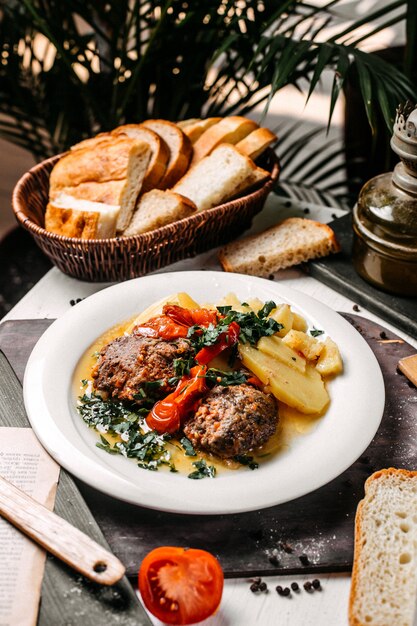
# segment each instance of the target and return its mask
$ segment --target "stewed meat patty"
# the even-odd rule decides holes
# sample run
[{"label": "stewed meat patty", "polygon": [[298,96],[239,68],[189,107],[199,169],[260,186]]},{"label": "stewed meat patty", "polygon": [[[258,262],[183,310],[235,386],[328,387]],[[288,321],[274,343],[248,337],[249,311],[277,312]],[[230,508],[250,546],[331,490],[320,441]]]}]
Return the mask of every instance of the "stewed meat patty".
[{"label": "stewed meat patty", "polygon": [[168,379],[175,376],[173,361],[180,358],[188,358],[192,352],[190,341],[181,338],[171,341],[134,335],[129,335],[117,338],[110,342],[101,350],[97,364],[93,372],[94,384],[96,389],[107,392],[112,396],[124,400],[132,400],[146,382],[161,381],[160,394],[165,394],[172,390],[172,386],[168,383]]},{"label": "stewed meat patty", "polygon": [[223,458],[228,458],[245,453],[267,442],[270,437],[275,433],[278,421],[278,407],[274,397],[246,384],[231,386],[215,386],[204,399],[193,417],[184,425],[184,432],[195,447]]}]

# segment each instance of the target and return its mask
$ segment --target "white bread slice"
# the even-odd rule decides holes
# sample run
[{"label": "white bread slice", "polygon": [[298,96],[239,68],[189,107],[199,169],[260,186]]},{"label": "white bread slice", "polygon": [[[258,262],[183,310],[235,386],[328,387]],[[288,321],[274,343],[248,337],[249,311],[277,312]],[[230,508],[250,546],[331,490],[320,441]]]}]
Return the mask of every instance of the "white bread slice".
[{"label": "white bread slice", "polygon": [[349,608],[349,626],[413,626],[417,592],[417,472],[390,468],[376,472],[368,478],[365,484],[365,497],[358,505],[355,524],[355,547]]},{"label": "white bread slice", "polygon": [[74,237],[86,239],[98,239],[115,237],[116,231],[116,223],[120,210],[119,206],[77,199],[67,194],[61,194],[54,200],[49,202],[45,216],[45,229],[51,232],[69,237]]},{"label": "white bread slice", "polygon": [[188,171],[186,175],[174,186],[173,190],[188,198],[194,202],[199,211],[211,208],[218,205],[234,196],[248,184],[253,184],[256,167],[252,160],[239,152],[232,144],[221,144],[213,152]]},{"label": "white bread slice", "polygon": [[214,125],[221,121],[222,117],[212,117],[204,119],[191,121],[186,126],[182,128],[183,132],[188,136],[193,145],[201,136],[207,130]]},{"label": "white bread slice", "polygon": [[[151,149],[147,143],[123,136],[118,137],[111,137],[88,147],[70,152],[58,161],[50,174],[50,196],[53,200],[59,192],[64,189],[73,195],[70,188],[88,184],[90,192],[88,199],[94,201],[98,200],[93,194],[93,187],[99,190],[98,183],[119,182],[120,195],[119,199],[120,209],[117,226],[117,230],[124,230],[130,221],[148,166],[151,154]],[[79,189],[76,195],[80,198]]]},{"label": "white bread slice", "polygon": [[151,156],[147,171],[143,183],[141,192],[143,193],[158,186],[159,183],[165,174],[170,155],[170,151],[166,143],[159,135],[149,128],[145,128],[142,124],[128,124],[118,127],[111,132],[112,136],[118,136],[125,135],[131,138],[143,141],[149,145],[151,149]]},{"label": "white bread slice", "polygon": [[262,127],[255,130],[248,135],[236,144],[236,148],[240,150],[244,154],[248,156],[254,160],[260,156],[266,149],[270,145],[277,140],[277,136],[270,130]]},{"label": "white bread slice", "polygon": [[204,157],[208,155],[220,144],[225,143],[236,144],[253,131],[259,127],[256,123],[246,118],[238,116],[232,116],[221,119],[221,121],[207,129],[195,143],[193,147],[193,156],[191,164],[193,166]]},{"label": "white bread slice", "polygon": [[195,205],[188,199],[180,195],[169,190],[152,190],[142,195],[139,201],[137,208],[127,229],[122,234],[126,236],[138,235],[150,231],[186,217],[192,214],[197,210]]},{"label": "white bread slice", "polygon": [[156,120],[146,120],[142,125],[158,134],[162,138],[169,148],[170,154],[165,173],[158,184],[158,188],[163,189],[170,189],[184,174],[188,168],[192,154],[192,145],[186,134],[174,123],[164,120],[154,119]]},{"label": "white bread slice", "polygon": [[54,200],[63,193],[78,199],[107,204],[122,206],[125,202],[124,195],[127,185],[126,179],[102,182],[88,182],[72,187],[65,187],[58,191],[50,192],[50,199]]},{"label": "white bread slice", "polygon": [[250,236],[231,243],[222,248],[219,253],[219,259],[224,271],[267,277],[277,271],[300,263],[316,257],[325,256],[340,249],[333,232],[327,225],[301,218],[288,218],[280,223],[256,235]]}]

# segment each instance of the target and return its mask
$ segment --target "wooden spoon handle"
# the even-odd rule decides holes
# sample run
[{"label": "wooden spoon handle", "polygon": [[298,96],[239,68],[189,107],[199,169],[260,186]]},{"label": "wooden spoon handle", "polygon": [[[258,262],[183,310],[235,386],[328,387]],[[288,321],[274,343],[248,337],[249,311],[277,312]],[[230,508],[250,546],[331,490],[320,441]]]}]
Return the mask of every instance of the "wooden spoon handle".
[{"label": "wooden spoon handle", "polygon": [[62,518],[52,512],[6,480],[0,476],[0,514],[20,530],[51,553],[88,578],[98,583],[106,585],[112,585],[122,578],[125,572],[123,564],[112,554]]}]

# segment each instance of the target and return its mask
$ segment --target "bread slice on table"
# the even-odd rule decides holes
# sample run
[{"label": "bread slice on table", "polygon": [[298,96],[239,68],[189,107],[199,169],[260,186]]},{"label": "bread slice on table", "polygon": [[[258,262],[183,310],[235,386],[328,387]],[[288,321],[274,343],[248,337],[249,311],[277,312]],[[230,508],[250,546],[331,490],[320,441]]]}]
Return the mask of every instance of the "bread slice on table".
[{"label": "bread slice on table", "polygon": [[273,142],[277,140],[277,136],[270,130],[262,127],[255,130],[248,135],[236,144],[236,148],[240,150],[241,152],[254,160],[258,158]]},{"label": "bread slice on table", "polygon": [[126,136],[147,143],[150,147],[151,151],[151,155],[147,171],[143,182],[142,189],[143,193],[150,190],[156,188],[165,174],[170,155],[170,151],[164,140],[155,132],[149,128],[147,128],[140,124],[128,124],[118,127],[111,132],[112,136]]},{"label": "bread slice on table", "polygon": [[365,483],[365,497],[358,505],[355,524],[355,546],[349,609],[349,626],[413,626],[417,594],[417,472],[390,468],[381,470],[371,475]]},{"label": "bread slice on table", "polygon": [[[50,196],[53,200],[58,193],[64,189],[69,193],[71,188],[90,183],[90,200],[97,201],[97,197],[93,197],[91,183],[102,183],[119,181],[121,190],[120,203],[120,210],[117,225],[117,230],[124,230],[130,221],[148,166],[151,155],[151,149],[147,143],[123,136],[118,137],[111,137],[107,140],[83,149],[72,151],[60,159],[53,169],[50,176]],[[101,188],[97,186],[97,191]]]},{"label": "bread slice on table", "polygon": [[204,157],[208,155],[220,144],[225,143],[236,144],[253,131],[259,127],[256,123],[246,118],[238,116],[223,117],[223,119],[206,130],[195,143],[193,146],[193,156],[191,164],[193,166]]},{"label": "bread slice on table", "polygon": [[154,120],[146,120],[142,125],[158,134],[164,141],[169,148],[170,154],[165,173],[158,184],[158,188],[163,189],[169,189],[182,177],[187,170],[191,159],[193,149],[190,141],[186,134],[175,124],[171,122],[163,120],[156,119]]},{"label": "bread slice on table", "polygon": [[138,235],[150,231],[186,217],[194,213],[197,209],[195,205],[188,199],[180,195],[169,190],[153,190],[146,193],[141,196],[136,210],[128,227],[122,234],[126,236]]},{"label": "bread slice on table", "polygon": [[288,218],[280,223],[258,234],[249,236],[229,244],[222,248],[219,253],[219,259],[224,271],[248,274],[263,277],[268,277],[277,271],[306,261],[318,257],[325,256],[333,252],[338,252],[340,247],[331,228],[324,224],[303,218]]},{"label": "bread slice on table", "polygon": [[209,209],[222,203],[235,196],[237,192],[243,192],[246,186],[253,185],[253,180],[257,176],[256,167],[252,160],[239,152],[233,145],[225,144],[219,146],[209,155],[188,171],[186,175],[174,186],[173,191],[190,199],[197,207],[199,211]]},{"label": "bread slice on table", "polygon": [[60,194],[55,200],[51,200],[48,205],[45,216],[45,229],[51,232],[68,237],[75,237],[85,239],[98,239],[115,237],[116,231],[116,224],[120,210],[119,206],[78,199],[66,194]]},{"label": "bread slice on table", "polygon": [[181,128],[189,138],[193,145],[201,136],[205,132],[214,125],[221,121],[222,117],[213,117],[209,118],[191,121],[185,126]]}]

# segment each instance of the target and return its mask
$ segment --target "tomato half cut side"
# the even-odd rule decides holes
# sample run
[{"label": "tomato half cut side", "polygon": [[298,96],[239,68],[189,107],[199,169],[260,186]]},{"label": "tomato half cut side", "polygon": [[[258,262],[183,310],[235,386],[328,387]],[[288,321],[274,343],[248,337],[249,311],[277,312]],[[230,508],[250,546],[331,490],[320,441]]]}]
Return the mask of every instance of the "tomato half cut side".
[{"label": "tomato half cut side", "polygon": [[139,572],[139,589],[146,608],[156,617],[167,624],[180,625],[193,624],[206,619],[214,613],[220,605],[223,589],[224,578],[222,569],[217,559],[207,551],[197,549],[174,547],[160,547],[150,552],[143,560]]}]

